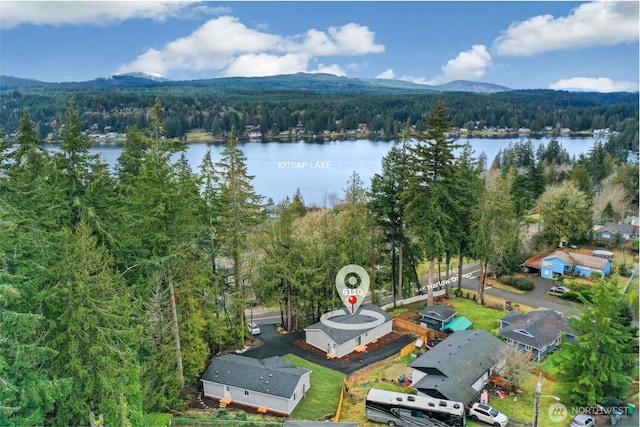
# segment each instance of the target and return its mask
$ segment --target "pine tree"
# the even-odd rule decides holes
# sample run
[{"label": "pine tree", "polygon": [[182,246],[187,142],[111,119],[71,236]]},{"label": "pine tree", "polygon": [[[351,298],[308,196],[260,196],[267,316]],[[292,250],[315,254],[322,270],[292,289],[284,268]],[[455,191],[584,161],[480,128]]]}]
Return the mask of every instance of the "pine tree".
[{"label": "pine tree", "polygon": [[621,315],[623,305],[616,283],[617,278],[612,279],[603,277],[594,288],[592,302],[585,300],[578,313],[573,315],[569,324],[577,341],[566,343],[566,356],[561,363],[559,372],[566,385],[571,401],[578,405],[591,406],[612,396],[624,396],[632,382],[633,367],[637,365],[637,330],[628,324]]},{"label": "pine tree", "polygon": [[104,246],[99,245],[88,225],[81,221],[73,232],[65,230],[64,258],[55,269],[58,282],[51,288],[46,303],[48,315],[55,323],[52,346],[58,353],[54,363],[55,371],[73,378],[73,386],[69,398],[58,403],[56,410],[56,423],[67,425],[87,425],[90,413],[102,414],[108,425],[140,424],[142,417],[142,397],[140,381],[140,368],[137,361],[136,348],[139,336],[131,297],[123,280],[113,268],[113,260]]},{"label": "pine tree", "polygon": [[237,344],[242,344],[246,335],[245,318],[244,311],[246,304],[245,283],[246,273],[242,262],[245,248],[247,247],[247,236],[253,231],[263,219],[264,213],[261,203],[262,197],[255,193],[252,182],[254,177],[248,174],[245,157],[238,145],[234,129],[228,137],[225,148],[222,152],[222,160],[216,165],[222,176],[222,182],[220,196],[220,230],[221,240],[226,254],[231,261],[234,292],[234,306],[237,314],[236,318]]},{"label": "pine tree", "polygon": [[[452,212],[456,209],[450,196],[449,189],[452,185],[454,180],[454,150],[459,147],[452,141],[447,139],[446,134],[452,126],[444,103],[440,100],[425,116],[427,129],[424,135],[420,136],[418,144],[410,149],[412,155],[410,163],[410,182],[405,194],[407,221],[415,237],[419,240],[425,259],[429,261],[429,283],[434,283],[435,260],[442,259],[450,248],[451,238],[450,234],[452,219]],[[429,304],[433,304],[432,287],[428,287]]]}]

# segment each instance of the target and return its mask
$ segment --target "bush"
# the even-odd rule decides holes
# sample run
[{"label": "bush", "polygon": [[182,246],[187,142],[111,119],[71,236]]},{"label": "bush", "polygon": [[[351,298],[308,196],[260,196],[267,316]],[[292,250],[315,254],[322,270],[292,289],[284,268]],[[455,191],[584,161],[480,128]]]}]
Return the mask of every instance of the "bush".
[{"label": "bush", "polygon": [[596,280],[602,277],[602,275],[601,273],[596,271],[592,271],[591,274],[591,278]]},{"label": "bush", "polygon": [[152,426],[162,427],[171,425],[172,419],[173,418],[172,414],[166,413],[146,413],[143,417],[143,425]]},{"label": "bush", "polygon": [[508,276],[501,276],[499,280],[502,283],[506,285],[511,286],[518,289],[527,291],[533,289],[534,285],[533,280],[527,278]]},{"label": "bush", "polygon": [[580,296],[581,296],[588,301],[592,301],[593,295],[593,290],[586,288],[588,289],[576,290],[570,291],[560,295],[560,298],[581,303],[583,302]]}]

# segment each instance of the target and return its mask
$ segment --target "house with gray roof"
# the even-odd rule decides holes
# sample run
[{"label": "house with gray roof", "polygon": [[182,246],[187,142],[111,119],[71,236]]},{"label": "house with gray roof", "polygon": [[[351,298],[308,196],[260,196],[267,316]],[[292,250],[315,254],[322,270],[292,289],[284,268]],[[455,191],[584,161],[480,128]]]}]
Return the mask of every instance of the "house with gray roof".
[{"label": "house with gray roof", "polygon": [[507,344],[515,348],[524,353],[530,353],[534,361],[539,361],[547,354],[557,347],[560,343],[563,336],[567,336],[568,339],[574,339],[573,334],[563,318],[560,314],[552,310],[545,310],[535,310],[525,314],[513,311],[504,316],[500,320],[500,331]]},{"label": "house with gray roof", "polygon": [[327,353],[329,357],[341,358],[357,350],[361,350],[365,346],[371,342],[378,339],[392,331],[393,318],[378,306],[373,304],[363,305],[352,315],[345,309],[336,310],[324,315],[321,321],[304,328],[307,343]]},{"label": "house with gray roof", "polygon": [[475,400],[479,395],[489,377],[504,365],[508,346],[486,330],[465,330],[455,332],[440,343],[413,361],[409,365],[412,369],[412,387],[416,389],[419,395],[424,395],[442,399],[462,402],[466,404]]},{"label": "house with gray roof", "polygon": [[443,330],[446,324],[452,320],[457,312],[454,310],[444,305],[433,305],[424,309],[419,313],[420,317],[420,325],[429,328],[436,330]]},{"label": "house with gray roof", "polygon": [[310,370],[298,368],[278,357],[259,359],[233,354],[227,354],[213,359],[201,377],[205,396],[217,399],[229,399],[234,402],[249,406],[260,408],[289,415],[305,395],[310,386]]},{"label": "house with gray roof", "polygon": [[615,242],[615,236],[619,233],[622,238],[627,242],[634,238],[638,237],[639,234],[638,229],[638,225],[630,224],[621,224],[613,222],[605,222],[604,226],[594,231],[594,239],[603,242]]}]

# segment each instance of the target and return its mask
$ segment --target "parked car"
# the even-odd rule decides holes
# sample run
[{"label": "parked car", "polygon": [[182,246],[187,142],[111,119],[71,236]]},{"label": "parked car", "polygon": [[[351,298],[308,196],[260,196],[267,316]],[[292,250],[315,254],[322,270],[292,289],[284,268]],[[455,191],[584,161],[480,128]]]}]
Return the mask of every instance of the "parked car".
[{"label": "parked car", "polygon": [[559,286],[555,286],[551,287],[550,292],[553,292],[561,294],[572,291],[568,288],[569,287],[557,285]]},{"label": "parked car", "polygon": [[248,327],[251,334],[254,335],[258,335],[262,332],[261,331],[258,325],[254,322],[250,323],[248,323]]},{"label": "parked car", "polygon": [[577,414],[571,421],[570,426],[573,427],[594,427],[595,425],[595,419],[593,416],[586,414]]},{"label": "parked car", "polygon": [[507,416],[499,412],[490,406],[484,404],[478,403],[474,403],[469,411],[469,416],[472,420],[476,421],[480,421],[497,427],[506,427],[508,423],[508,419]]}]

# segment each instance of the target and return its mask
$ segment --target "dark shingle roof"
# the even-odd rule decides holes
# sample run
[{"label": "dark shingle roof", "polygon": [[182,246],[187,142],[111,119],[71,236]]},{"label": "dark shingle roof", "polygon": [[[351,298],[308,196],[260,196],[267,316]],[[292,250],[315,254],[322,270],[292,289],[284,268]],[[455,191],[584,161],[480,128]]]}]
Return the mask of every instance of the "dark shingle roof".
[{"label": "dark shingle roof", "polygon": [[504,356],[508,348],[506,344],[486,330],[467,330],[453,333],[439,344],[412,362],[409,367],[424,371],[429,368],[434,368],[443,373],[444,376],[434,375],[427,375],[412,386],[418,389],[436,389],[448,399],[465,403],[477,393],[470,386],[475,382]]},{"label": "dark shingle roof", "polygon": [[599,230],[595,233],[600,233],[604,231],[609,231],[610,233],[615,235],[618,231],[623,235],[629,235],[633,234],[635,226],[632,224],[620,224],[612,222],[605,222],[604,227]]},{"label": "dark shingle roof", "polygon": [[[330,321],[346,324],[356,324],[372,322],[377,320],[373,317],[361,314],[362,310],[370,310],[381,314],[385,319],[385,323],[394,319],[377,305],[371,304],[361,306],[354,315],[349,314],[344,308],[343,310],[345,314],[340,316],[331,317]],[[306,330],[321,330],[337,344],[342,344],[364,333],[374,328],[368,328],[353,330],[339,329],[335,329],[320,322],[318,322],[303,329]]]},{"label": "dark shingle roof", "polygon": [[[517,318],[501,330],[501,333],[504,337],[537,349],[542,349],[548,345],[564,333],[570,333],[570,330],[565,323],[561,315],[552,310],[535,310]],[[510,314],[508,314],[499,320],[502,320]],[[524,331],[527,333],[518,332],[516,331]]]},{"label": "dark shingle roof", "polygon": [[427,317],[439,321],[445,321],[449,319],[455,315],[458,312],[443,305],[433,305],[426,308],[419,313],[421,317]]},{"label": "dark shingle roof", "polygon": [[311,372],[310,370],[297,368],[277,356],[264,359],[256,359],[234,354],[228,354],[213,359],[202,376],[202,380],[228,385],[252,391],[283,397],[289,399],[292,395],[301,377]]}]

